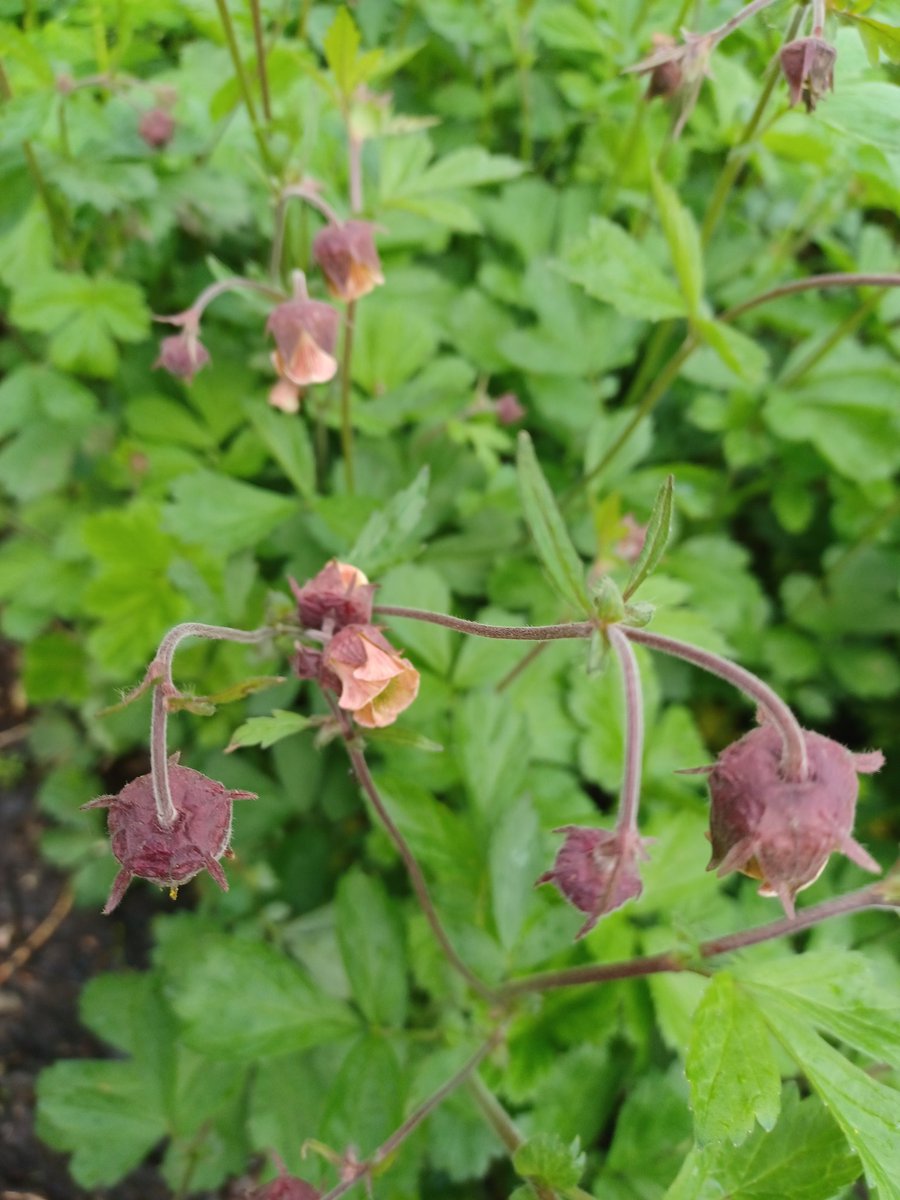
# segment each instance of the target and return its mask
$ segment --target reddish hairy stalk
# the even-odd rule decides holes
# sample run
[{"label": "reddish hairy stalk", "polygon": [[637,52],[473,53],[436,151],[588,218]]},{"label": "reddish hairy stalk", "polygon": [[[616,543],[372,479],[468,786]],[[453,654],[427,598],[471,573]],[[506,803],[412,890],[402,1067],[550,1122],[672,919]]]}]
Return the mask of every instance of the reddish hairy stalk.
[{"label": "reddish hairy stalk", "polygon": [[577,638],[589,638],[597,628],[594,622],[578,622],[541,626],[498,626],[468,620],[426,610],[390,605],[376,605],[373,610],[375,614],[413,619],[443,626],[462,633],[496,639],[542,641]]},{"label": "reddish hairy stalk", "polygon": [[611,625],[606,632],[621,667],[626,715],[624,773],[616,831],[637,831],[637,814],[640,794],[642,762],[644,739],[644,720],[641,682],[637,664],[633,650],[624,633],[618,626]]}]

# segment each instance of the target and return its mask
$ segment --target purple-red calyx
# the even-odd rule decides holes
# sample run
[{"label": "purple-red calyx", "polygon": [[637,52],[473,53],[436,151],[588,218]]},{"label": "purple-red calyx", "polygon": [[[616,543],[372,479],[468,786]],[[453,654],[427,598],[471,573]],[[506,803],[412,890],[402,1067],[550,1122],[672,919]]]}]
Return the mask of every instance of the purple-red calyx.
[{"label": "purple-red calyx", "polygon": [[804,781],[785,781],[781,771],[783,743],[778,729],[766,722],[726,748],[709,771],[708,779],[711,797],[710,832],[712,855],[708,868],[724,875],[736,869],[761,881],[760,895],[778,897],[788,915],[793,916],[795,895],[818,878],[832,853],[840,851],[865,870],[878,874],[882,868],[852,836],[858,790],[858,773],[875,773],[884,760],[879,751],[856,755],[834,740],[803,730],[809,765],[809,775]]},{"label": "purple-red calyx", "polygon": [[590,827],[564,826],[553,832],[565,834],[565,840],[556,857],[553,868],[539,877],[536,886],[552,882],[572,905],[588,916],[587,920],[575,936],[578,940],[593,929],[601,917],[619,908],[629,900],[637,898],[643,892],[638,863],[647,858],[647,841],[632,828],[618,829],[612,832]]},{"label": "purple-red calyx", "polygon": [[351,220],[341,223],[331,223],[317,233],[312,246],[313,256],[323,273],[329,291],[334,297],[346,302],[352,302],[367,294],[384,282],[380,260],[374,242],[374,226],[369,222]]},{"label": "purple-red calyx", "polygon": [[834,86],[833,77],[837,49],[820,37],[811,36],[793,41],[785,45],[780,52],[782,70],[789,87],[791,107],[803,99],[807,112],[814,111],[819,100]]},{"label": "purple-red calyx", "polygon": [[338,332],[339,312],[328,304],[302,297],[298,297],[280,304],[270,314],[265,329],[274,336],[276,348],[273,354],[273,364],[280,377],[299,387],[330,381],[337,372],[337,361],[333,354]]},{"label": "purple-red calyx", "polygon": [[319,573],[300,587],[292,578],[289,582],[298,606],[300,621],[305,628],[321,630],[329,623],[333,632],[349,624],[368,624],[371,620],[375,588],[358,568],[332,558]]},{"label": "purple-red calyx", "polygon": [[155,107],[145,112],[140,118],[138,126],[138,132],[143,141],[152,149],[162,149],[170,142],[175,132],[176,124],[172,115],[165,108]]},{"label": "purple-red calyx", "polygon": [[197,335],[195,329],[185,328],[181,333],[164,338],[160,344],[159,354],[154,364],[154,369],[162,368],[172,375],[189,383],[193,380],[194,376],[210,362],[210,354]]},{"label": "purple-red calyx", "polygon": [[229,851],[233,800],[255,798],[253,793],[226,789],[224,785],[192,769],[179,765],[175,754],[168,764],[168,779],[177,817],[169,827],[159,820],[151,775],[147,774],[128,783],[118,794],[101,796],[81,807],[108,809],[108,827],[113,855],[122,864],[103,911],[108,915],[119,905],[132,878],[141,877],[173,891],[205,869],[223,890],[228,891],[228,884],[219,860]]}]

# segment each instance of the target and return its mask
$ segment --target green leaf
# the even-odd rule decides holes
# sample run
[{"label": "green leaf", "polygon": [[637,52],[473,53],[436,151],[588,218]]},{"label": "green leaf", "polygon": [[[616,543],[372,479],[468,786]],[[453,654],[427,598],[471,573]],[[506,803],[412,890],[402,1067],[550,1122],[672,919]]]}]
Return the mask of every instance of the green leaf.
[{"label": "green leaf", "polygon": [[167,529],[189,543],[200,543],[213,554],[228,555],[257,544],[280,523],[297,512],[297,502],[292,498],[206,470],[180,476],[171,487],[173,499],[164,511],[164,523]]},{"label": "green leaf", "polygon": [[620,226],[603,217],[592,217],[586,237],[574,243],[557,267],[567,278],[583,287],[588,294],[612,306],[624,316],[653,321],[682,317],[687,314],[684,302],[676,287],[650,257],[646,250]]},{"label": "green leaf", "polygon": [[12,320],[23,328],[51,335],[49,347],[51,361],[60,368],[103,378],[113,377],[118,365],[118,351],[114,341],[138,342],[148,334],[150,314],[144,303],[141,290],[134,284],[103,276],[91,277],[84,274],[49,272],[23,284],[16,290],[11,309]]},{"label": "green leaf", "polygon": [[386,1037],[374,1034],[365,1034],[351,1046],[331,1087],[322,1121],[322,1139],[329,1145],[344,1147],[351,1145],[358,1146],[363,1155],[372,1153],[401,1123],[403,1112],[403,1078],[393,1045]]},{"label": "green leaf", "polygon": [[808,1021],[792,1006],[771,995],[760,1010],[771,1030],[789,1056],[796,1062],[845,1135],[847,1141],[862,1161],[867,1181],[878,1190],[879,1200],[899,1200],[900,1190],[900,1092],[880,1082],[849,1061],[815,1032]]},{"label": "green leaf", "polygon": [[670,537],[673,512],[674,480],[673,475],[668,475],[656,495],[640,555],[634,564],[622,598],[628,600],[658,565],[664,554]]},{"label": "green leaf", "polygon": [[327,64],[334,75],[339,89],[345,101],[349,100],[358,82],[357,67],[361,39],[358,29],[347,8],[342,6],[338,10],[332,23],[325,36],[323,47]]},{"label": "green leaf", "polygon": [[491,894],[493,915],[500,941],[505,950],[509,950],[517,941],[529,909],[534,902],[534,883],[541,869],[541,843],[538,817],[530,796],[524,795],[503,813],[491,835],[489,854],[491,877]]},{"label": "green leaf", "polygon": [[[442,575],[432,568],[411,564],[404,564],[394,568],[382,578],[378,593],[378,602],[427,609],[434,612],[448,612],[451,606],[450,591]],[[425,622],[388,618],[396,635],[395,643],[413,652],[417,660],[421,660],[443,677],[448,673],[453,659],[454,650],[460,639],[449,629]]]},{"label": "green leaf", "polygon": [[839,20],[856,26],[872,66],[878,66],[881,51],[889,61],[895,64],[900,63],[900,28],[875,19],[861,13],[837,10],[835,14]]},{"label": "green leaf", "polygon": [[395,563],[409,557],[415,544],[414,535],[420,523],[426,505],[430,476],[429,468],[425,465],[408,487],[399,492],[382,508],[373,513],[360,533],[353,547],[347,554],[347,559],[370,576],[376,576]]},{"label": "green leaf", "polygon": [[729,325],[710,319],[700,319],[695,322],[695,329],[728,367],[741,379],[754,386],[761,384],[767,376],[769,361],[766,351],[759,343]]},{"label": "green leaf", "polygon": [[410,182],[404,195],[420,195],[497,183],[517,178],[524,172],[526,166],[518,160],[504,155],[492,155],[480,146],[468,146],[454,151],[435,162]]},{"label": "green leaf", "polygon": [[766,1027],[752,998],[736,985],[732,975],[722,971],[713,979],[695,1013],[685,1068],[691,1089],[696,1135],[701,1142],[727,1139],[738,1145],[752,1132],[755,1122],[770,1130],[775,1125],[780,1105],[780,1077]]},{"label": "green leaf", "polygon": [[859,1176],[859,1162],[847,1145],[831,1115],[815,1095],[800,1100],[795,1086],[787,1086],[784,1091],[781,1116],[774,1130],[768,1134],[758,1127],[739,1148],[724,1142],[694,1148],[687,1157],[676,1180],[666,1193],[665,1200],[777,1200],[832,1200]]},{"label": "green leaf", "polygon": [[295,712],[277,709],[269,715],[249,718],[234,731],[227,748],[227,752],[251,746],[258,746],[267,749],[285,738],[304,731],[313,724],[312,719]]},{"label": "green leaf", "polygon": [[578,1139],[568,1146],[556,1134],[538,1133],[530,1138],[513,1153],[512,1161],[517,1174],[528,1180],[534,1180],[547,1187],[565,1190],[577,1186],[585,1167],[585,1156],[580,1150]]},{"label": "green leaf", "polygon": [[167,1132],[165,1115],[161,1105],[148,1090],[145,1078],[133,1063],[84,1060],[59,1061],[41,1072],[37,1086],[37,1134],[51,1147],[71,1153],[70,1169],[74,1178],[82,1187],[93,1188],[113,1184],[139,1164]]},{"label": "green leaf", "polygon": [[697,225],[692,215],[682,202],[677,192],[652,169],[651,182],[658,213],[689,315],[694,319],[702,315],[704,283],[703,250]]},{"label": "green leaf", "polygon": [[398,912],[380,881],[365,874],[357,868],[342,876],[337,893],[337,931],[341,954],[357,1006],[374,1026],[402,1027],[406,1019],[408,999],[405,946]]},{"label": "green leaf", "polygon": [[887,1062],[900,1070],[900,1022],[897,1018],[896,997],[879,984],[867,960],[861,953],[835,950],[794,955],[757,965],[751,964],[736,972],[754,992],[763,1008],[773,993],[780,1003],[789,1003],[813,1026],[864,1053],[874,1060]]},{"label": "green leaf", "polygon": [[496,821],[504,809],[516,799],[524,783],[529,758],[529,743],[524,719],[495,691],[471,692],[457,704],[454,742],[462,767],[466,785],[476,809],[490,822]]},{"label": "green leaf", "polygon": [[306,422],[297,416],[281,413],[269,407],[254,406],[250,411],[250,421],[272,456],[301,496],[308,497],[315,491],[315,471],[314,456]]},{"label": "green leaf", "polygon": [[275,1054],[284,1054],[345,1036],[357,1027],[351,1012],[333,997],[318,991],[298,964],[267,945],[222,935],[206,937],[196,946],[189,973],[170,978],[170,1002],[184,1026],[184,1042],[204,1054],[225,1059],[250,1059]]},{"label": "green leaf", "polygon": [[591,604],[585,581],[584,567],[571,540],[552,492],[539,465],[530,436],[523,430],[519,435],[517,461],[519,488],[525,518],[530,530],[538,555],[561,598],[579,612],[585,614],[591,611]]}]

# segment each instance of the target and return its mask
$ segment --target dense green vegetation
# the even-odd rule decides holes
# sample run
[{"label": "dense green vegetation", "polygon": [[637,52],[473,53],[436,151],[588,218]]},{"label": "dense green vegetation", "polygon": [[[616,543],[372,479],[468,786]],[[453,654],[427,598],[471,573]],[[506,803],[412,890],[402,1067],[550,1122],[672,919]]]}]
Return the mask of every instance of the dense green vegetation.
[{"label": "dense green vegetation", "polygon": [[[79,806],[146,769],[150,697],[104,712],[141,679],[167,629],[183,621],[286,630],[295,609],[287,578],[304,583],[336,556],[378,583],[377,600],[504,625],[552,624],[612,613],[627,582],[657,496],[657,527],[675,477],[671,541],[636,599],[656,607],[648,629],[728,657],[766,679],[809,727],[857,751],[883,748],[887,766],[863,781],[855,835],[887,872],[896,855],[900,774],[900,253],[900,37],[886,0],[829,1],[823,38],[837,49],[832,94],[814,64],[812,112],[791,105],[778,51],[809,33],[822,6],[773,0],[723,38],[677,58],[680,30],[715,31],[741,10],[737,0],[360,0],[351,7],[300,2],[14,0],[0,5],[0,279],[6,316],[0,348],[0,592],[3,636],[21,645],[22,686],[35,713],[27,746],[3,761],[4,779],[38,763],[47,856],[71,871],[78,903],[100,907],[116,873],[102,815]],[[83,995],[83,1018],[120,1056],[54,1065],[43,1077],[38,1128],[85,1187],[115,1182],[165,1138],[164,1172],[176,1196],[219,1185],[274,1153],[326,1193],[349,1146],[364,1160],[468,1061],[468,1077],[374,1172],[377,1198],[590,1195],[617,1200],[819,1200],[863,1194],[900,1198],[896,914],[865,909],[723,959],[702,945],[782,915],[748,878],[707,874],[709,802],[703,777],[675,772],[707,763],[753,725],[753,708],[723,680],[637,645],[646,732],[640,824],[651,843],[641,893],[573,942],[585,918],[535,879],[552,868],[562,825],[613,826],[630,726],[607,638],[560,640],[539,649],[387,616],[384,631],[422,676],[418,698],[389,729],[362,732],[380,797],[421,866],[444,930],[486,997],[442,954],[393,843],[353,775],[319,687],[291,671],[292,634],[250,646],[199,641],[178,652],[175,679],[189,693],[168,724],[183,764],[260,798],[236,808],[227,894],[204,876],[156,919],[154,969],[93,979]],[[333,377],[305,387],[265,329],[271,313],[295,294],[296,272],[339,313]],[[329,213],[372,221],[384,282],[346,304],[330,296],[312,246]],[[530,993],[503,990],[510,979],[671,951],[701,968]],[[871,882],[855,864],[835,854],[797,912]],[[651,99],[641,63],[662,33],[674,56]],[[195,329],[196,298],[221,283]]]}]

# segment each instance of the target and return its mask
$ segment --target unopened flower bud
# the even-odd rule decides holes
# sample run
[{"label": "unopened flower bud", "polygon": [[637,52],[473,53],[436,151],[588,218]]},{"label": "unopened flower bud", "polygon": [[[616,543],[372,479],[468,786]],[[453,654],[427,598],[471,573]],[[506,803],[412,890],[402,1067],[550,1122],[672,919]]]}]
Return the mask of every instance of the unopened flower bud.
[{"label": "unopened flower bud", "polygon": [[509,425],[516,424],[526,416],[526,410],[519,400],[517,395],[512,392],[506,392],[494,401],[494,411],[499,422],[503,425]]},{"label": "unopened flower bud", "polygon": [[351,220],[340,224],[329,224],[316,235],[312,248],[313,257],[322,270],[330,293],[337,298],[346,302],[354,301],[365,295],[384,282],[380,260],[374,244],[373,226],[367,222]]},{"label": "unopened flower bud", "polygon": [[808,777],[801,781],[785,780],[782,774],[783,740],[775,725],[764,723],[724,750],[708,774],[711,798],[710,835],[712,854],[708,869],[716,869],[720,876],[736,869],[761,881],[760,895],[778,897],[788,915],[793,916],[795,894],[817,880],[833,851],[841,852],[865,870],[880,873],[879,865],[852,836],[858,790],[857,774],[877,771],[884,761],[880,752],[854,755],[839,743],[813,732],[803,731],[808,759]]},{"label": "unopened flower bud", "polygon": [[[663,97],[667,99],[677,94],[683,85],[683,74],[680,62],[676,57],[656,63],[650,71],[647,98]],[[668,34],[658,32],[653,34],[652,40],[655,51],[678,46],[677,39]]]},{"label": "unopened flower bud", "polygon": [[826,91],[833,90],[833,74],[836,57],[836,49],[820,37],[807,37],[785,44],[780,53],[782,70],[789,86],[790,104],[795,105],[803,98],[807,112],[812,112]]},{"label": "unopened flower bud", "polygon": [[329,622],[332,633],[348,624],[367,625],[371,620],[375,588],[362,571],[351,565],[331,560],[319,573],[301,587],[292,578],[289,582],[297,602],[300,621],[306,629],[322,629]]},{"label": "unopened flower bud", "polygon": [[273,355],[273,362],[279,375],[296,386],[304,387],[310,384],[326,382],[333,378],[337,370],[337,361],[333,354],[337,336],[339,317],[337,310],[322,302],[306,299],[293,299],[278,306],[271,312],[265,329],[275,337],[276,349]]},{"label": "unopened flower bud", "polygon": [[138,126],[138,133],[146,144],[153,149],[160,149],[168,145],[174,135],[176,124],[171,114],[163,108],[157,106],[147,111],[141,116]]},{"label": "unopened flower bud", "polygon": [[268,403],[274,408],[291,415],[296,414],[300,409],[300,392],[297,385],[284,378],[279,378],[269,391],[268,396]]},{"label": "unopened flower bud", "polygon": [[169,787],[177,815],[171,826],[162,825],[158,816],[151,774],[130,781],[117,795],[103,795],[81,807],[108,809],[108,827],[113,855],[121,865],[103,912],[108,915],[119,904],[132,878],[138,876],[173,890],[205,869],[225,892],[228,884],[219,861],[228,849],[231,831],[232,803],[235,799],[255,798],[253,793],[229,790],[222,784],[192,769],[178,765],[175,755],[168,764]]},{"label": "unopened flower bud", "polygon": [[566,826],[553,831],[565,834],[565,840],[556,857],[553,868],[539,877],[536,886],[551,882],[573,906],[589,916],[576,935],[576,939],[583,937],[594,928],[600,918],[640,895],[643,889],[637,862],[647,857],[646,849],[647,841],[632,830],[607,831],[590,827]]},{"label": "unopened flower bud", "polygon": [[418,694],[419,673],[387,640],[376,626],[369,625],[347,625],[332,638],[323,652],[323,666],[337,677],[342,688],[337,704],[352,714],[359,725],[371,728],[381,728],[394,722],[399,714],[412,704]]},{"label": "unopened flower bud", "polygon": [[164,338],[160,345],[158,357],[153,365],[155,369],[162,368],[174,376],[190,383],[196,374],[210,362],[210,354],[195,332],[185,329],[181,333]]}]

